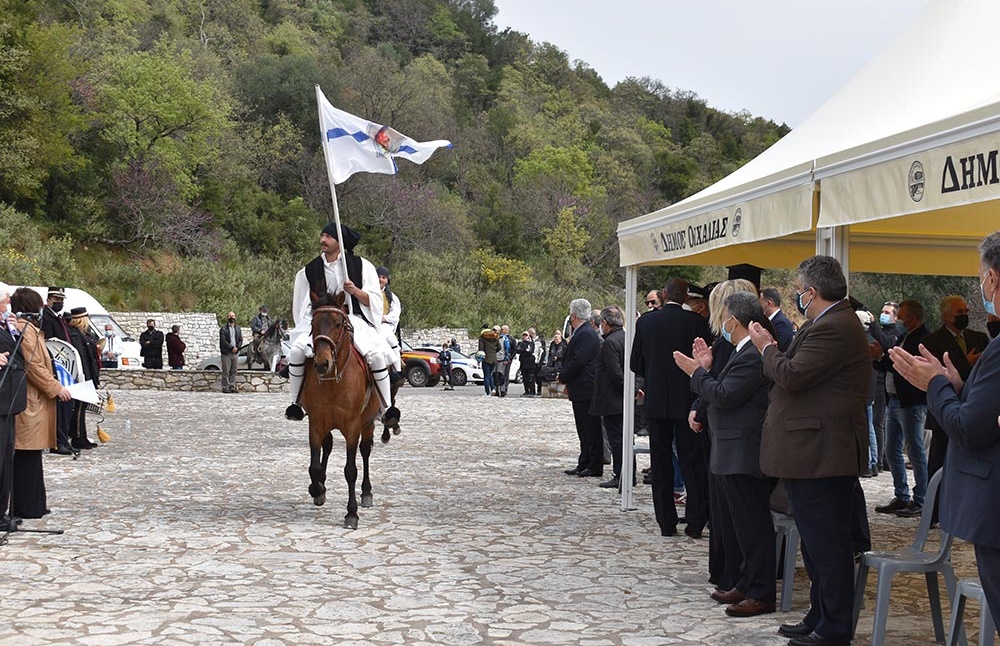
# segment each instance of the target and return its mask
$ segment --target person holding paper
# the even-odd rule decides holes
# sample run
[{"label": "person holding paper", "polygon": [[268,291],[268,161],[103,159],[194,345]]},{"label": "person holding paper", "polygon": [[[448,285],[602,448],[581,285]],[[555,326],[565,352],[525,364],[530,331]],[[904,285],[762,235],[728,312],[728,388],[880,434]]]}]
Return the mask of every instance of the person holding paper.
[{"label": "person holding paper", "polygon": [[70,401],[70,392],[54,376],[52,361],[45,345],[45,338],[39,327],[43,303],[40,295],[34,289],[23,287],[16,290],[11,297],[11,309],[25,317],[12,323],[18,334],[23,335],[20,352],[24,358],[27,378],[27,402],[25,410],[16,416],[11,516],[23,518],[40,518],[48,512],[42,461],[42,451],[56,446],[56,414],[55,399]]},{"label": "person holding paper", "polygon": [[[99,354],[96,338],[92,337],[89,328],[89,318],[85,307],[72,308],[69,314],[70,333],[73,346],[79,354],[84,375],[84,380],[92,382],[95,388],[100,386],[99,375],[100,369]],[[74,405],[71,429],[71,445],[78,449],[92,449],[98,445],[88,439],[86,425],[86,402],[76,400]]]}]

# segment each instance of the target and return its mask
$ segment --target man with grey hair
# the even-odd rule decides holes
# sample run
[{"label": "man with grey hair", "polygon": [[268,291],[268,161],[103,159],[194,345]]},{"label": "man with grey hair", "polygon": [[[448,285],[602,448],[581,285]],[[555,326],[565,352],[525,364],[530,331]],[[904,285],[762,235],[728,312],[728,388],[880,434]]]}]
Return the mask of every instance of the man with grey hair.
[{"label": "man with grey hair", "polygon": [[687,420],[694,397],[690,390],[690,378],[670,359],[675,351],[690,352],[695,339],[700,338],[710,344],[712,338],[705,318],[682,307],[687,297],[688,285],[683,279],[670,278],[662,292],[666,302],[662,308],[639,317],[629,365],[636,375],[644,378],[644,405],[650,441],[650,460],[653,500],[656,519],[662,536],[675,536],[679,520],[673,497],[674,470],[672,445],[676,439],[678,458],[687,491],[685,534],[693,538],[700,538],[709,516],[706,440],[696,435]]},{"label": "man with grey hair", "polygon": [[[916,387],[926,391],[928,408],[949,438],[940,493],[940,523],[943,531],[974,544],[979,575],[995,625],[1000,625],[1000,523],[990,511],[1000,508],[1000,434],[997,427],[1000,408],[1000,344],[990,342],[963,383],[951,354],[944,355],[943,365],[925,346],[917,357],[901,348],[892,348],[889,352],[897,373]],[[996,315],[1000,296],[1000,230],[987,236],[980,246],[979,281],[982,301],[987,314]]]},{"label": "man with grey hair", "polygon": [[852,530],[856,525],[858,477],[868,463],[868,439],[867,402],[872,367],[866,336],[847,296],[847,281],[839,262],[831,256],[815,256],[800,262],[795,283],[797,308],[807,319],[785,352],[780,351],[772,334],[756,321],[749,326],[750,340],[761,354],[764,374],[773,381],[760,447],[760,467],[765,476],[783,478],[803,545],[803,556],[810,579],[810,610],[799,623],[781,625],[777,633],[790,638],[790,646],[849,645],[853,636],[854,556]]},{"label": "man with grey hair", "polygon": [[600,416],[609,445],[613,468],[613,477],[599,485],[603,488],[619,488],[622,464],[623,406],[625,349],[624,316],[619,307],[609,306],[600,310],[600,329],[603,339],[596,371],[595,386],[590,411],[592,415]]},{"label": "man with grey hair", "polygon": [[600,417],[590,413],[594,389],[594,381],[600,354],[601,340],[597,332],[590,324],[591,306],[588,300],[580,298],[570,302],[569,318],[573,333],[570,339],[557,380],[566,386],[567,393],[572,405],[575,423],[580,444],[580,452],[576,468],[566,469],[565,474],[583,477],[602,477],[604,463],[602,427]]},{"label": "man with grey hair", "polygon": [[[965,298],[959,295],[949,295],[940,300],[941,327],[923,338],[921,344],[939,361],[943,361],[946,352],[963,382],[967,380],[972,370],[989,343],[989,339],[985,333],[969,329],[969,308]],[[948,437],[935,417],[929,413],[926,418],[926,427],[932,431],[927,461],[927,473],[929,478],[944,465],[946,452],[948,445]],[[937,520],[937,508],[932,519]]]}]

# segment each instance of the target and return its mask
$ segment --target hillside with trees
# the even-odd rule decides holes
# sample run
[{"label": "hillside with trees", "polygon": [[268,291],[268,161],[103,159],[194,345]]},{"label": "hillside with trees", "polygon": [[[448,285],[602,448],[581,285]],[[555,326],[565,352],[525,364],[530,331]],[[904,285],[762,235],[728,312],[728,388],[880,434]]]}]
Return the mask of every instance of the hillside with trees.
[{"label": "hillside with trees", "polygon": [[788,128],[763,118],[714,110],[695,94],[649,78],[630,78],[610,88],[585,62],[571,61],[557,45],[533,42],[526,34],[496,28],[492,0],[0,0],[0,279],[17,284],[62,284],[86,288],[112,309],[235,311],[246,320],[262,302],[287,316],[294,272],[318,250],[318,231],[334,214],[320,142],[314,87],[318,83],[335,107],[390,126],[419,141],[445,138],[455,143],[419,166],[401,162],[397,176],[357,174],[336,189],[343,221],[365,234],[359,252],[392,270],[394,288],[404,300],[404,326],[450,325],[476,328],[484,321],[553,328],[563,319],[569,299],[583,295],[598,305],[623,301],[615,231],[618,223],[683,199],[739,167],[787,133]]}]

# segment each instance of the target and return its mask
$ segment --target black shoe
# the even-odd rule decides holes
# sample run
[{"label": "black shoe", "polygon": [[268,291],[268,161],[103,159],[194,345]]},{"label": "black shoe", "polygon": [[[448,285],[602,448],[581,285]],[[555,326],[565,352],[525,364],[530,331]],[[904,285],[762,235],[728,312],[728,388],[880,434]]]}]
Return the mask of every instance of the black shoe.
[{"label": "black shoe", "polygon": [[801,621],[795,624],[781,624],[778,630],[778,634],[787,637],[797,637],[809,635],[813,632],[813,628],[809,626],[804,622]]},{"label": "black shoe", "polygon": [[599,488],[614,488],[616,489],[620,487],[620,481],[619,477],[612,477],[612,478],[599,484]]},{"label": "black shoe", "polygon": [[88,450],[92,449],[97,446],[97,445],[86,440],[77,440],[75,439],[71,441],[71,446],[76,449],[84,450]]},{"label": "black shoe", "polygon": [[814,632],[807,635],[794,637],[790,639],[789,646],[850,646],[851,643],[849,639],[845,640],[834,640],[828,639]]},{"label": "black shoe", "polygon": [[577,472],[576,475],[580,477],[603,477],[603,471],[597,471],[587,468]]},{"label": "black shoe", "polygon": [[912,501],[903,509],[898,510],[895,512],[895,516],[907,518],[920,517],[922,513],[922,505],[919,505]]},{"label": "black shoe", "polygon": [[676,535],[676,527],[672,528],[665,529],[661,528],[661,536],[668,537]]},{"label": "black shoe", "polygon": [[696,539],[701,539],[703,535],[701,530],[694,530],[689,527],[685,527],[685,533],[688,537]]},{"label": "black shoe", "polygon": [[383,415],[382,422],[385,427],[392,427],[398,425],[401,415],[399,409],[394,406],[390,406]]},{"label": "black shoe", "polygon": [[651,474],[647,473],[647,474],[643,476],[643,481],[642,479],[643,484],[651,485],[652,483],[652,478]]},{"label": "black shoe", "polygon": [[68,447],[64,446],[60,446],[55,449],[49,449],[49,454],[68,455],[73,455],[74,451]]},{"label": "black shoe", "polygon": [[298,403],[293,403],[286,408],[285,413],[285,418],[289,420],[300,421],[304,419],[304,411]]},{"label": "black shoe", "polygon": [[578,473],[582,470],[578,467],[570,469],[567,469],[563,472],[567,475],[574,476],[578,475]]},{"label": "black shoe", "polygon": [[897,497],[894,497],[888,504],[875,507],[875,511],[879,513],[893,513],[899,510],[905,509],[909,504],[910,500],[904,500]]}]

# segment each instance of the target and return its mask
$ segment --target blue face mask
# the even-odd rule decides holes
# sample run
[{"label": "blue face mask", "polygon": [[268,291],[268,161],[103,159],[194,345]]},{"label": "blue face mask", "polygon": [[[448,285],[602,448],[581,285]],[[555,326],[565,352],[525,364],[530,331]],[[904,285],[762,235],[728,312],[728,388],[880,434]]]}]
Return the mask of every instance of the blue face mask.
[{"label": "blue face mask", "polygon": [[891,316],[886,313],[881,313],[879,319],[880,324],[884,326],[892,324]]},{"label": "blue face mask", "polygon": [[[985,277],[980,285],[983,302],[986,313],[990,315],[997,316],[996,309],[992,299],[988,300],[985,295],[984,287],[985,281]],[[995,296],[995,290],[994,292],[994,298]]]},{"label": "blue face mask", "polygon": [[804,305],[801,300],[803,295],[808,291],[808,289],[801,292],[796,293],[796,304],[797,308],[801,315],[807,316],[807,310],[809,306],[810,306],[814,299],[810,299],[810,301]]},{"label": "blue face mask", "polygon": [[726,329],[726,325],[729,319],[727,319],[723,324],[721,329],[721,333],[724,340],[732,345],[732,338],[731,333]]}]

